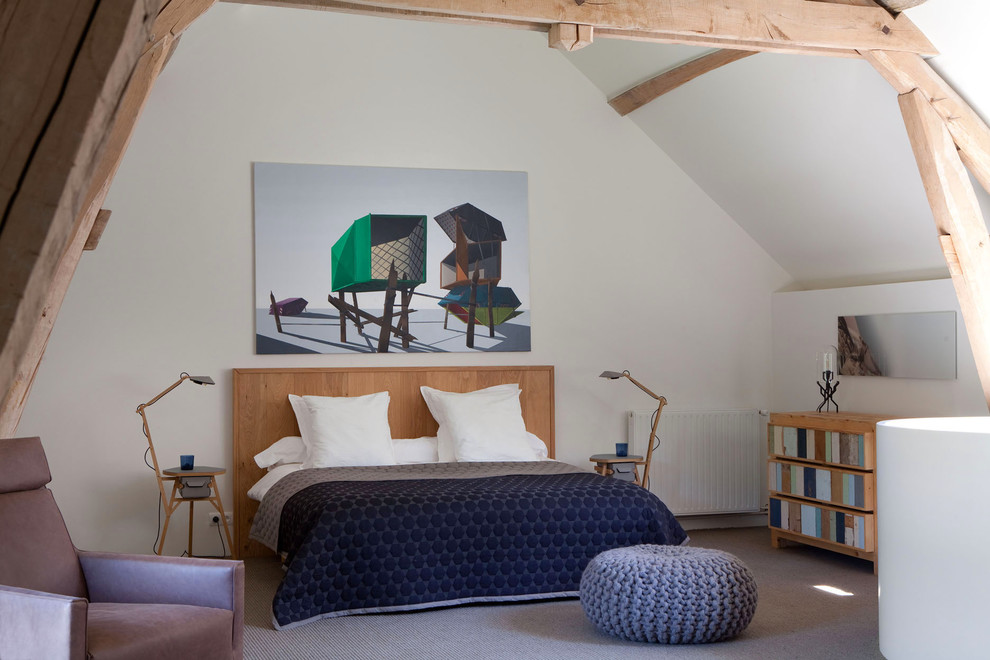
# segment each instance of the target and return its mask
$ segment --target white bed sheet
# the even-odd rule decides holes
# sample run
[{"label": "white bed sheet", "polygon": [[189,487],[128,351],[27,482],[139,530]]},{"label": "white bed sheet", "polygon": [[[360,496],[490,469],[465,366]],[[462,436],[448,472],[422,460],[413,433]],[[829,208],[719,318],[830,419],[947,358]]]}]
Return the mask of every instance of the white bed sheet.
[{"label": "white bed sheet", "polygon": [[283,477],[298,470],[302,469],[302,463],[293,463],[276,466],[269,471],[248,490],[247,494],[249,498],[260,502],[271,487],[279,480]]},{"label": "white bed sheet", "polygon": [[[393,439],[398,464],[427,463],[438,461],[437,445],[437,436],[412,439]],[[302,463],[285,463],[272,468],[257,482],[248,490],[247,494],[250,499],[260,502],[271,487],[283,477],[302,468]],[[527,433],[530,444],[540,460],[554,460],[548,458],[545,444],[535,434]]]}]

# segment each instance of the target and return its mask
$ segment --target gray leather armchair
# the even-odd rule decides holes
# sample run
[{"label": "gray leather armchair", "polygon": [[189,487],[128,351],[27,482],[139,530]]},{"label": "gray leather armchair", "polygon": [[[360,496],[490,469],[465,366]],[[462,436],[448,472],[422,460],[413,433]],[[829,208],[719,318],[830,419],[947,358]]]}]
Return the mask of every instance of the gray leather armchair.
[{"label": "gray leather armchair", "polygon": [[4,660],[30,659],[103,660],[133,658],[148,660],[156,658],[239,659],[243,657],[243,566],[242,562],[78,551],[73,545],[51,491],[46,487],[52,476],[39,438],[0,439],[0,657]]}]

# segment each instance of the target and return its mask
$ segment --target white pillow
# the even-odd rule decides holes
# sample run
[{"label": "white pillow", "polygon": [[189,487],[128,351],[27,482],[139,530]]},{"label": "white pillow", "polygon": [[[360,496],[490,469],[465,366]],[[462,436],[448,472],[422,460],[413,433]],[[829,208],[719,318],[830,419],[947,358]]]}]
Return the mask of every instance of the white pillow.
[{"label": "white pillow", "polygon": [[448,425],[444,424],[440,424],[437,432],[438,442],[438,462],[456,462],[456,457],[454,454],[454,445]]},{"label": "white pillow", "polygon": [[312,444],[303,468],[381,465],[392,465],[396,463],[388,420],[389,395],[387,391],[356,397],[334,397],[302,396],[309,415]]},{"label": "white pillow", "polygon": [[421,386],[421,392],[430,411],[439,426],[438,433],[438,461],[443,462],[453,462],[457,460],[454,450],[454,442],[447,424],[446,410],[448,405],[456,405],[456,400],[474,400],[483,401],[507,392],[519,392],[519,384],[505,384],[465,393],[456,393],[439,390],[425,386]]},{"label": "white pillow", "polygon": [[544,459],[548,459],[548,447],[539,437],[532,433],[527,432],[527,438],[530,447],[538,458],[542,460]]},{"label": "white pillow", "polygon": [[282,438],[263,451],[254,456],[255,463],[261,468],[271,469],[280,465],[295,463],[301,463],[305,462],[307,451],[301,436],[288,436]]},{"label": "white pillow", "polygon": [[[411,464],[434,463],[438,462],[438,436],[410,439],[392,439],[397,464]],[[527,439],[530,447],[538,458],[542,460],[548,458],[548,449],[546,445],[539,437],[534,434],[527,432]]]},{"label": "white pillow", "polygon": [[288,399],[295,415],[306,454],[308,455],[313,443],[312,438],[313,435],[309,412],[302,396],[289,394]]},{"label": "white pillow", "polygon": [[397,464],[407,464],[434,463],[438,462],[438,440],[436,436],[411,439],[392,439]]},{"label": "white pillow", "polygon": [[[521,413],[519,398],[521,393],[517,385],[495,387],[468,393],[450,393],[423,387],[421,391],[435,417],[439,414],[438,421],[450,436],[456,462],[482,461],[534,461],[539,459],[531,447]],[[444,438],[438,434],[438,450]]]}]

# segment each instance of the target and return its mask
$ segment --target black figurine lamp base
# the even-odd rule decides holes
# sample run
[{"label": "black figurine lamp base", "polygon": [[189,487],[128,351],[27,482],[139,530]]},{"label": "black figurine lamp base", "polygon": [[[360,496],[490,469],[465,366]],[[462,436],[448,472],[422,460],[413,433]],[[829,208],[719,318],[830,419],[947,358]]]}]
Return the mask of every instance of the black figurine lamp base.
[{"label": "black figurine lamp base", "polygon": [[839,382],[836,380],[833,381],[831,372],[825,372],[823,375],[824,385],[821,381],[817,381],[823,401],[818,406],[817,411],[820,412],[829,412],[829,407],[834,405],[835,413],[839,411],[838,406],[833,397],[838,388]]}]

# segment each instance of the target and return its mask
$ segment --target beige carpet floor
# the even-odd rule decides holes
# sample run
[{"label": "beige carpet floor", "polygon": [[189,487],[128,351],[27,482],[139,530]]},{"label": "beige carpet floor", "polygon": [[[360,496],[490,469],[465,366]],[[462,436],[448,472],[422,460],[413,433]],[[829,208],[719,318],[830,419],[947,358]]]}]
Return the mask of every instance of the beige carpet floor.
[{"label": "beige carpet floor", "polygon": [[[500,658],[580,660],[584,659],[669,658],[861,659],[880,658],[877,639],[877,582],[870,563],[814,548],[794,546],[777,550],[771,548],[766,528],[735,529],[691,531],[692,545],[722,549],[736,555],[753,571],[759,588],[759,603],[752,623],[738,638],[723,643],[693,646],[664,646],[623,641],[600,633],[586,618],[577,600],[490,606],[468,606],[411,613],[353,616],[315,622],[289,631],[275,631],[271,624],[271,600],[282,574],[275,560],[253,559],[246,561],[246,610],[245,657],[251,659],[305,659],[452,658],[472,660]],[[851,592],[854,596],[837,596],[814,589],[815,585],[829,585]]]}]

